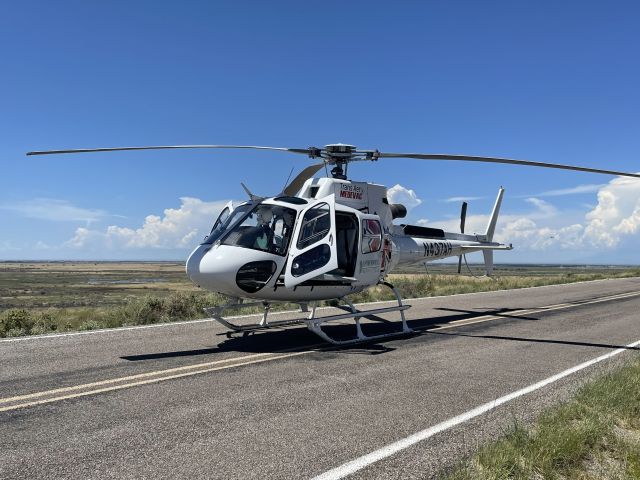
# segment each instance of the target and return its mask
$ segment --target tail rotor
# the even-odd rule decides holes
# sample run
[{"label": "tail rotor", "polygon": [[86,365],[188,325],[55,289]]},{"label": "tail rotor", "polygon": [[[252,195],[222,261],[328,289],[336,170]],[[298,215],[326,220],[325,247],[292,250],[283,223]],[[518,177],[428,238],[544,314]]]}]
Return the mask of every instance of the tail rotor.
[{"label": "tail rotor", "polygon": [[[464,235],[467,210],[468,205],[467,202],[463,202],[462,205],[461,209],[460,226],[460,232]],[[458,270],[458,274],[462,273],[461,272],[462,265],[463,255],[459,255]]]}]

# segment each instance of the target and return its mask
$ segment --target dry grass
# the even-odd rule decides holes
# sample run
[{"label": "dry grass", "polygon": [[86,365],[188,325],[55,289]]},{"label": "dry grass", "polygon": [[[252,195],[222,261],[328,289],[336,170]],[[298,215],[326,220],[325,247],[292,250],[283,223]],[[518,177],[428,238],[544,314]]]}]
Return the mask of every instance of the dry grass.
[{"label": "dry grass", "polygon": [[449,480],[539,479],[578,479],[583,480],[640,479],[640,360],[636,359],[632,364],[584,386],[571,401],[547,411],[530,428],[516,423],[503,438],[482,448],[470,459],[445,477]]},{"label": "dry grass", "polygon": [[[215,305],[224,301],[222,296],[202,291],[191,283],[185,275],[183,263],[174,262],[149,263],[133,262],[66,262],[34,263],[0,262],[0,336],[14,336],[64,331],[104,328],[202,318],[202,307]],[[599,267],[587,270],[580,268],[533,266],[502,267],[493,279],[451,274],[453,268],[450,264],[430,267],[438,274],[396,274],[388,277],[404,298],[409,298],[510,289],[609,278],[640,276],[640,269]],[[394,297],[387,287],[374,287],[351,297],[354,302],[390,300]],[[277,308],[290,308],[280,304]]]}]

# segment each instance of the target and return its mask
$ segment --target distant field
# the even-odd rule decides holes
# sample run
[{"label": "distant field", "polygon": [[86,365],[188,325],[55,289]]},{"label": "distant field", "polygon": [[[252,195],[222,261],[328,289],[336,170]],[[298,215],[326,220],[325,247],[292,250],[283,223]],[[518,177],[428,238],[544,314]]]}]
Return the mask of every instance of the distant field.
[{"label": "distant field", "polygon": [[[0,336],[9,336],[154,323],[202,317],[202,307],[217,304],[224,300],[220,295],[206,292],[193,285],[187,277],[182,262],[5,262],[0,264]],[[640,276],[640,267],[622,266],[583,266],[505,265],[497,266],[494,279],[480,278],[483,273],[481,265],[471,265],[472,276],[465,267],[462,275],[455,274],[456,264],[434,264],[402,273],[391,275],[390,279],[405,298],[496,290],[609,278]],[[387,289],[375,287],[352,297],[355,302],[382,300],[391,298]]]},{"label": "distant field", "polygon": [[143,262],[69,262],[34,263],[0,262],[0,310],[12,308],[49,308],[100,307],[117,306],[127,299],[147,295],[166,296],[172,293],[188,291],[195,292],[199,290],[186,276],[184,263],[172,262],[147,263]]}]

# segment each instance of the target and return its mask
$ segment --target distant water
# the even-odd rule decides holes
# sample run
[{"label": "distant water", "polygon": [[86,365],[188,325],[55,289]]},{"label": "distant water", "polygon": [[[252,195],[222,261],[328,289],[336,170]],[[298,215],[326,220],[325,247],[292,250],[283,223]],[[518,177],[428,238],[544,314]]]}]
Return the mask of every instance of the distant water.
[{"label": "distant water", "polygon": [[88,284],[93,285],[116,284],[135,284],[156,283],[160,283],[168,281],[166,279],[158,278],[143,278],[121,279],[112,280],[108,279],[98,279],[92,278],[87,281]]}]

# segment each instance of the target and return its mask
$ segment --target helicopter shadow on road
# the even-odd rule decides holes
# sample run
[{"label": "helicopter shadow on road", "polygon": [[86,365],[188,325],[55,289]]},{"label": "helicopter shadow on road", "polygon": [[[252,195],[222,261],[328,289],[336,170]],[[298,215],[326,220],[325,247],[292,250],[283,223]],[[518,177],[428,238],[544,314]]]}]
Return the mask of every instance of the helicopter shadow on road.
[{"label": "helicopter shadow on road", "polygon": [[459,320],[472,320],[477,317],[492,316],[506,319],[523,320],[530,320],[535,321],[540,319],[535,317],[513,314],[511,313],[522,309],[508,308],[499,308],[479,307],[473,310],[458,309],[442,307],[439,307],[434,309],[436,310],[450,312],[455,312],[459,313],[458,318],[456,318],[448,321]]},{"label": "helicopter shadow on road", "polygon": [[548,344],[574,346],[593,347],[607,349],[620,349],[640,351],[640,347],[633,347],[622,345],[599,343],[583,341],[577,341],[569,340],[520,337],[493,335],[488,335],[474,334],[462,332],[435,332],[424,332],[430,335],[435,335],[451,337],[463,337],[490,340],[500,340],[518,342]]},{"label": "helicopter shadow on road", "polygon": [[[414,334],[393,336],[385,339],[373,340],[349,346],[333,346],[323,342],[315,335],[302,325],[297,327],[276,327],[254,332],[231,332],[216,334],[227,338],[207,348],[160,352],[122,356],[123,361],[143,361],[187,357],[210,357],[223,352],[266,353],[300,350],[311,348],[325,353],[329,351],[336,354],[380,355],[396,349],[389,345],[389,341],[405,338],[422,336],[429,327],[446,325],[451,322],[489,315],[516,320],[536,320],[535,318],[515,315],[509,315],[509,309],[500,309],[490,308],[473,311],[439,308],[443,311],[457,312],[447,315],[409,320],[408,325],[415,330]],[[362,317],[370,320],[362,325],[365,335],[373,336],[400,330],[399,320],[390,320],[374,315],[366,315]],[[353,338],[355,334],[355,327],[353,323],[343,324],[329,323],[322,327],[328,335],[337,340],[345,340]],[[318,359],[331,358],[335,355],[322,355]]]}]

